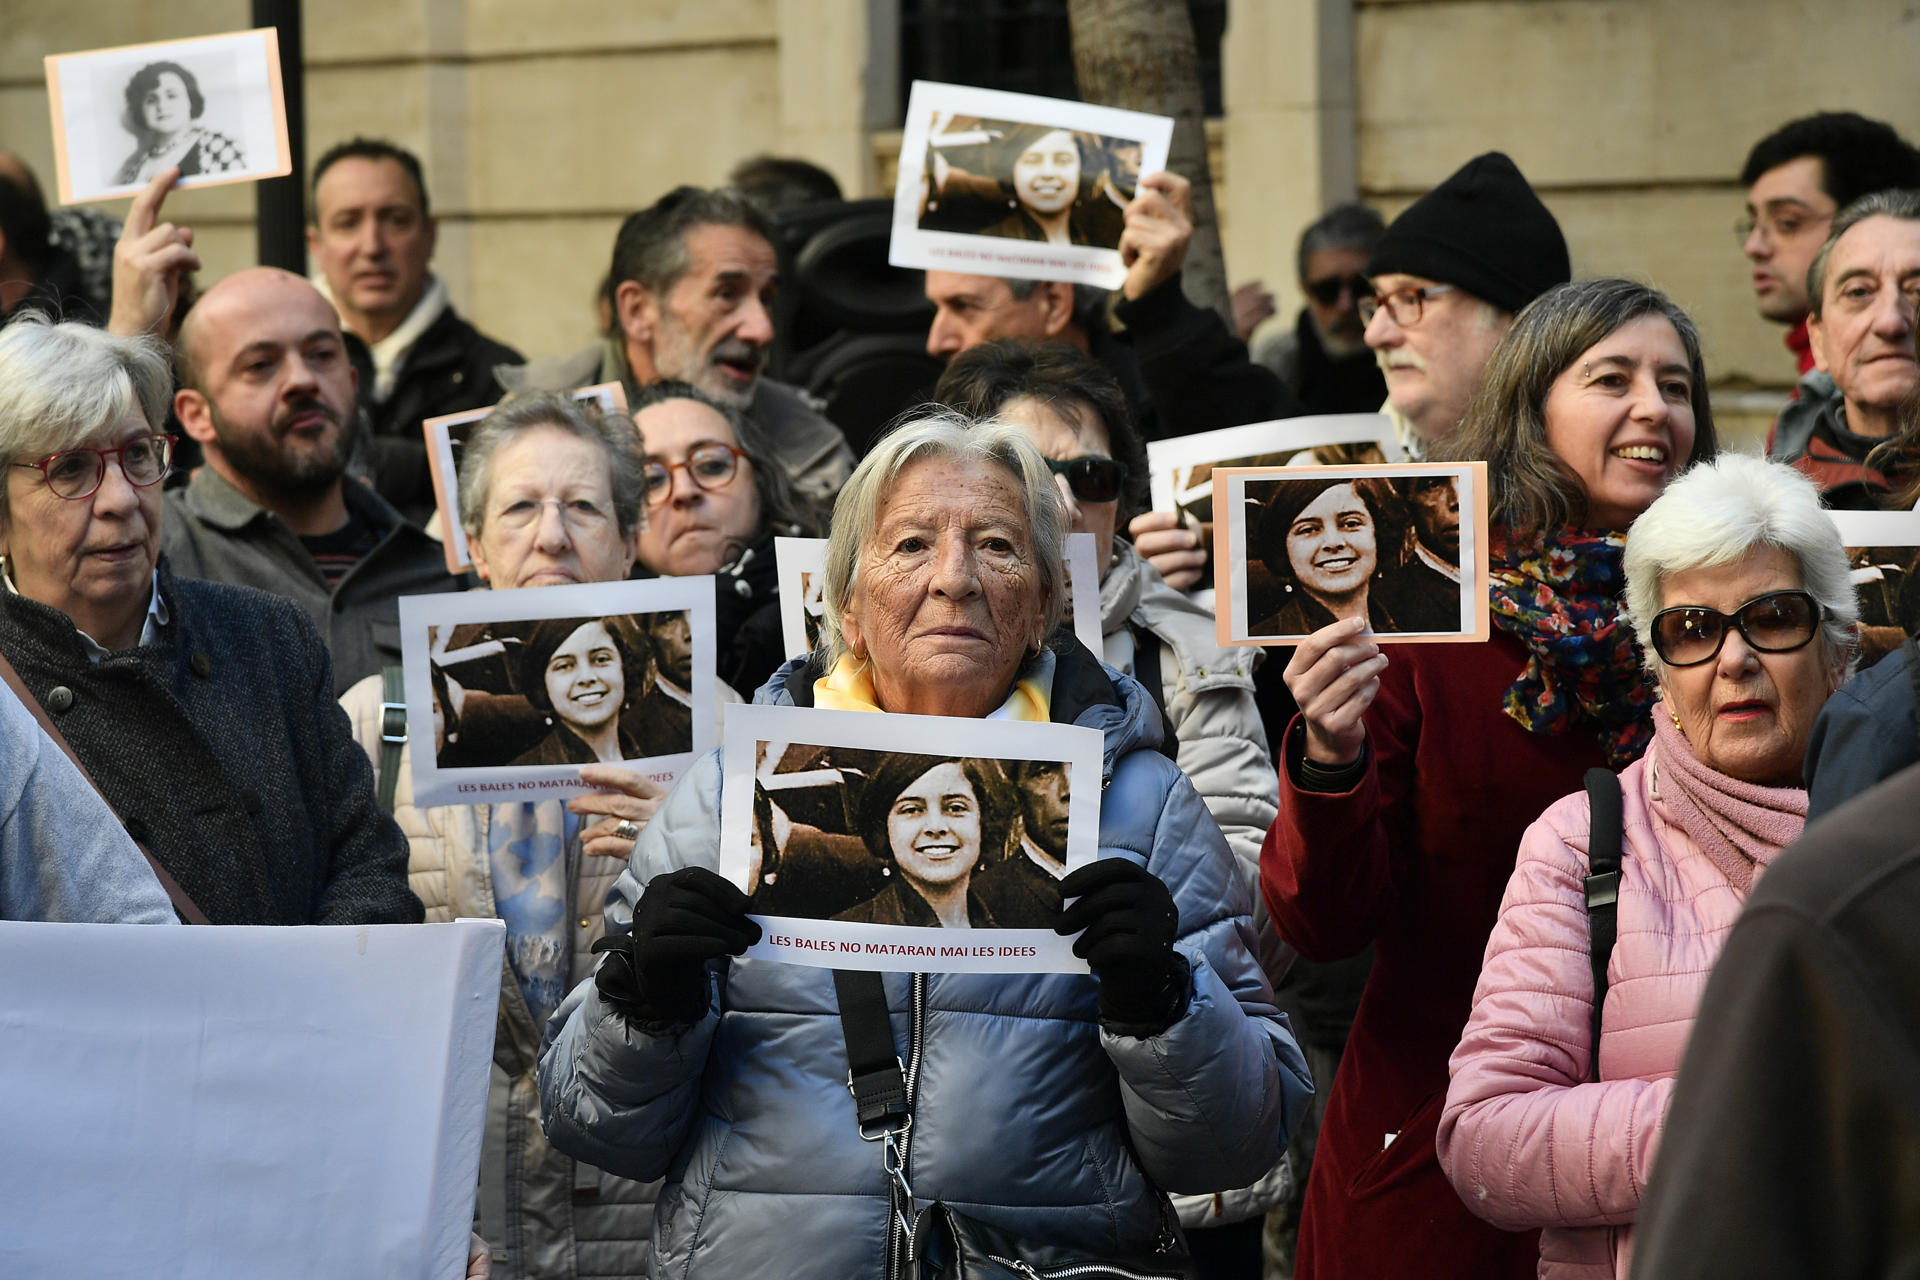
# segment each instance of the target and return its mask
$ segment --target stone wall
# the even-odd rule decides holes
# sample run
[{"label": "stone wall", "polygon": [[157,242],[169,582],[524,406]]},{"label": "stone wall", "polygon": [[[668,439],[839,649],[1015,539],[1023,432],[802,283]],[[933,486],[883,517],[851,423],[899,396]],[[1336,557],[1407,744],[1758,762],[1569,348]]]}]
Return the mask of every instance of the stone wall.
[{"label": "stone wall", "polygon": [[[1300,304],[1291,261],[1297,232],[1329,202],[1359,194],[1390,215],[1475,153],[1496,148],[1512,154],[1563,223],[1577,274],[1623,272],[1668,289],[1701,323],[1721,409],[1739,437],[1769,416],[1792,372],[1777,329],[1755,315],[1732,226],[1741,209],[1737,171],[1751,142],[1786,118],[1823,108],[1860,109],[1920,138],[1920,97],[1912,93],[1912,68],[1920,63],[1920,9],[1908,0],[1238,0],[1224,48],[1226,117],[1209,127],[1231,278],[1265,278],[1289,318]],[[308,156],[355,131],[388,136],[422,154],[442,227],[438,263],[463,311],[530,354],[562,353],[592,337],[592,300],[619,219],[680,182],[714,184],[743,155],[770,148],[825,164],[854,195],[889,191],[898,134],[892,79],[895,0],[309,0],[305,7]],[[41,57],[49,52],[238,29],[249,22],[242,0],[7,0],[0,28],[0,144],[22,152],[51,184],[52,158]],[[168,213],[195,226],[211,279],[253,259],[252,188],[238,185],[176,196]]]}]

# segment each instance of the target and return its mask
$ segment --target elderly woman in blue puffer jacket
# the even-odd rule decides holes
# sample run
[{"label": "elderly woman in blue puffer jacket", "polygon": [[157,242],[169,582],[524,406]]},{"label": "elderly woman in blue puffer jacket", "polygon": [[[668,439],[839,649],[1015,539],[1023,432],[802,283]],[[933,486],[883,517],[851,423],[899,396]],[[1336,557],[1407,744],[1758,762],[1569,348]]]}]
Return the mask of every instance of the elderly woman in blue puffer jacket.
[{"label": "elderly woman in blue puffer jacket", "polygon": [[[1105,735],[1098,861],[1054,880],[1053,891],[1075,902],[1058,917],[1092,975],[887,975],[885,992],[902,1055],[916,1061],[909,1173],[916,1208],[943,1201],[984,1225],[1094,1258],[1151,1256],[1170,1234],[1164,1191],[1210,1192],[1244,1185],[1272,1167],[1311,1089],[1303,1060],[1254,958],[1250,897],[1217,826],[1184,775],[1158,749],[1160,721],[1144,691],[1056,632],[1063,602],[1062,511],[1045,461],[1019,430],[936,418],[906,424],[871,450],[838,499],[827,556],[825,649],[776,673],[757,701],[832,709],[1041,720],[1098,727]],[[716,754],[690,769],[644,832],[607,908],[614,948],[553,1017],[554,1042],[539,1066],[544,1119],[554,1146],[625,1177],[667,1179],[656,1213],[652,1273],[701,1278],[785,1274],[883,1276],[902,1243],[877,1145],[859,1138],[833,973],[826,970],[736,958],[759,937],[744,893],[717,875],[721,772]]]}]

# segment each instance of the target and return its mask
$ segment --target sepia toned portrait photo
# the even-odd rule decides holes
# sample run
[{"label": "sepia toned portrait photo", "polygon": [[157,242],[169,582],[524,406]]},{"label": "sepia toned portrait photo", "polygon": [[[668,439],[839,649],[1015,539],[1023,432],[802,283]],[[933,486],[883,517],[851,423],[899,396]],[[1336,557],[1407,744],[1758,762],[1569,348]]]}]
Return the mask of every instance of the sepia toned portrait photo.
[{"label": "sepia toned portrait photo", "polygon": [[1216,500],[1225,499],[1224,520],[1216,524],[1216,556],[1228,606],[1222,619],[1223,641],[1246,643],[1293,643],[1337,621],[1362,617],[1374,639],[1472,639],[1486,627],[1484,484],[1470,465],[1227,469],[1216,472]]},{"label": "sepia toned portrait photo", "polygon": [[831,945],[836,955],[842,939],[940,947],[961,945],[959,939],[931,940],[928,933],[991,932],[1007,936],[986,944],[988,953],[955,959],[1033,962],[1042,953],[1000,955],[999,947],[1027,948],[1040,938],[1048,955],[1056,951],[1061,879],[1095,853],[1098,787],[1075,804],[1074,777],[1098,777],[1098,755],[1086,759],[1076,738],[1048,732],[1072,726],[964,722],[927,726],[921,717],[872,717],[790,708],[728,707],[726,808],[723,812],[722,871],[747,890],[754,915],[785,923],[767,928],[772,944],[793,952]]},{"label": "sepia toned portrait photo", "polygon": [[1116,287],[1125,274],[1118,252],[1126,207],[1135,198],[1142,176],[1163,170],[1171,132],[1170,118],[1035,96],[917,81],[911,90],[901,154],[890,261],[895,264]]}]

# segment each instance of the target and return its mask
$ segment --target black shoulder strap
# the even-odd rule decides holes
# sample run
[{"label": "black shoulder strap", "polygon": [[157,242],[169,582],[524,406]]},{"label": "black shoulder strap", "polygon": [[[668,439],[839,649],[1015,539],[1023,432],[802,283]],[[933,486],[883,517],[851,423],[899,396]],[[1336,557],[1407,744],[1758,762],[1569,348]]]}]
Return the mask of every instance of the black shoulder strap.
[{"label": "black shoulder strap", "polygon": [[1590,955],[1593,978],[1593,1001],[1591,1021],[1590,1079],[1597,1081],[1602,1009],[1607,988],[1607,968],[1616,938],[1616,913],[1623,842],[1623,798],[1618,776],[1603,768],[1592,768],[1584,776],[1590,804],[1589,873],[1584,880],[1585,898],[1590,924]]},{"label": "black shoulder strap", "polygon": [[877,1139],[887,1129],[896,1128],[909,1111],[904,1068],[893,1040],[882,975],[872,971],[835,969],[834,979],[850,1070],[847,1085],[855,1100],[857,1120],[863,1136]]},{"label": "black shoulder strap", "polygon": [[382,688],[383,692],[378,796],[381,809],[390,816],[394,809],[402,749],[407,739],[407,727],[403,668],[396,665],[382,667]]},{"label": "black shoulder strap", "polygon": [[1166,707],[1161,659],[1162,642],[1159,637],[1145,627],[1128,624],[1134,643],[1133,675],[1136,680],[1145,690],[1159,712],[1162,723],[1162,736],[1160,751],[1171,760],[1178,762],[1178,739]]}]

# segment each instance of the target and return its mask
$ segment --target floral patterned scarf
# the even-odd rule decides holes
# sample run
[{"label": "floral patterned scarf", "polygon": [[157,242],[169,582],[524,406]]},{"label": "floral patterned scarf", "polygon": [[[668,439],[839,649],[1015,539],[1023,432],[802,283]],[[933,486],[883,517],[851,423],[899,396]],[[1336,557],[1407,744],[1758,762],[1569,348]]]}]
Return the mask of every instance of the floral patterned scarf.
[{"label": "floral patterned scarf", "polygon": [[1572,529],[1520,539],[1498,525],[1491,532],[1491,604],[1493,625],[1518,637],[1530,651],[1526,667],[1504,697],[1504,711],[1529,732],[1559,735],[1580,724],[1597,732],[1610,768],[1620,769],[1643,753],[1652,735],[1651,709],[1657,695],[1645,675],[1630,626],[1620,614],[1619,598],[1624,589],[1624,532],[1589,533]]}]

